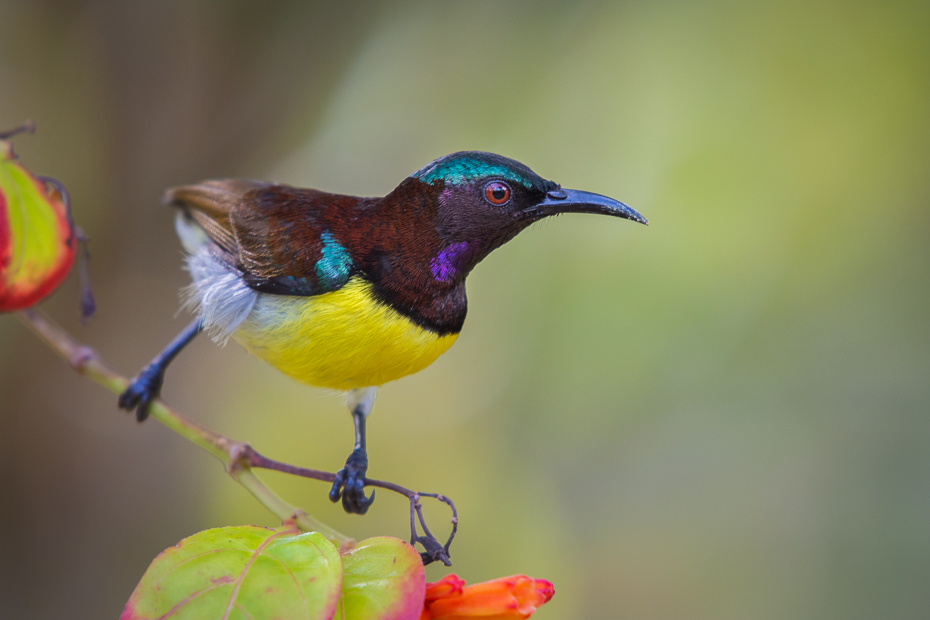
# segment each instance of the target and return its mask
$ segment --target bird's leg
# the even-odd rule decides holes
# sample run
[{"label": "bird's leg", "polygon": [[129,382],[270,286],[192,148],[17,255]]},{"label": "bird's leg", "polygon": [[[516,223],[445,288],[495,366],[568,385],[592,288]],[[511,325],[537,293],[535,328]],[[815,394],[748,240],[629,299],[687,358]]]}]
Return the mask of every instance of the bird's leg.
[{"label": "bird's leg", "polygon": [[372,387],[362,389],[352,390],[349,394],[348,402],[353,419],[355,430],[355,445],[343,468],[338,472],[328,497],[333,503],[342,498],[343,509],[348,513],[365,514],[374,500],[374,490],[369,498],[365,496],[364,487],[368,464],[365,427],[366,419],[372,409],[377,389]]},{"label": "bird's leg", "polygon": [[199,318],[191,323],[158,355],[134,377],[127,389],[120,395],[118,402],[119,407],[128,411],[136,409],[136,418],[140,423],[147,418],[150,403],[159,397],[164,378],[165,371],[170,363],[184,347],[192,341],[195,336],[203,330],[203,320]]}]

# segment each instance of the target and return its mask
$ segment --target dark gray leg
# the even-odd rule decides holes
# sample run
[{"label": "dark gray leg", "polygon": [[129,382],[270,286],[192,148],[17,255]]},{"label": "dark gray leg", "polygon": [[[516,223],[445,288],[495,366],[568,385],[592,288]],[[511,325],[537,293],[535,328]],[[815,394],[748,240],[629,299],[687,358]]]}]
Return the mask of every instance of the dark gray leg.
[{"label": "dark gray leg", "polygon": [[131,382],[129,386],[120,396],[118,402],[119,407],[128,411],[135,409],[138,422],[144,421],[148,415],[148,409],[151,401],[159,397],[164,378],[164,373],[168,366],[182,349],[193,340],[195,336],[203,330],[203,321],[199,318],[191,323],[157,356],[146,366],[139,373]]},{"label": "dark gray leg", "polygon": [[365,427],[366,419],[372,409],[377,388],[372,387],[350,391],[349,404],[355,428],[355,445],[343,468],[337,474],[329,495],[330,501],[337,502],[341,497],[344,510],[351,514],[365,514],[374,500],[374,490],[369,498],[365,496],[364,487],[368,464]]}]

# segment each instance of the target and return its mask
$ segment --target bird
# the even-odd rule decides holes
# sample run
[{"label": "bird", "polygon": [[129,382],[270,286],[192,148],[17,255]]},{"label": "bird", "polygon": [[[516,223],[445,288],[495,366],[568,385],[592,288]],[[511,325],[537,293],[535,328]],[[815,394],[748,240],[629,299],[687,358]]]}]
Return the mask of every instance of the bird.
[{"label": "bird", "polygon": [[648,225],[647,219],[626,204],[599,194],[565,188],[538,175],[524,164],[491,152],[463,151],[438,158],[405,179],[384,197],[359,197],[246,179],[211,180],[166,190],[163,202],[176,208],[176,231],[186,252],[186,266],[193,282],[184,292],[186,306],[196,311],[196,318],[130,382],[117,404],[144,422],[151,402],[159,397],[167,365],[203,330],[221,344],[232,338],[253,355],[303,384],[346,392],[355,432],[355,445],[331,487],[328,497],[350,514],[366,514],[375,496],[366,496],[365,479],[368,468],[366,421],[380,386],[426,368],[453,345],[462,330],[467,311],[465,279],[480,261],[535,222],[557,214],[588,213],[619,217]]}]

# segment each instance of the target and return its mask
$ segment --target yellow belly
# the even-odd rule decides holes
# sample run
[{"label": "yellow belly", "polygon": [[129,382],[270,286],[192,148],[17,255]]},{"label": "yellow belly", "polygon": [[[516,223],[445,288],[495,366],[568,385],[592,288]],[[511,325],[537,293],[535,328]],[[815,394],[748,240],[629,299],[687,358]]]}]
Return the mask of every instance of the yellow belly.
[{"label": "yellow belly", "polygon": [[379,303],[372,297],[370,284],[356,277],[338,291],[311,297],[301,297],[260,294],[251,312],[232,337],[246,349],[296,380],[315,386],[344,390],[380,385],[416,372],[428,366],[455,342],[457,334],[439,336],[418,326],[386,305]]}]

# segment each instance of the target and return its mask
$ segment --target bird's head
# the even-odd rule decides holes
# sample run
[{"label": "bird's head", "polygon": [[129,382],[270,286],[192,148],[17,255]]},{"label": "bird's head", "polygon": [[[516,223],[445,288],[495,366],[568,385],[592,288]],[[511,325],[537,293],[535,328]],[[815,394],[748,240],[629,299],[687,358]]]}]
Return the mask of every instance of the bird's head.
[{"label": "bird's head", "polygon": [[630,219],[648,225],[645,218],[627,205],[602,195],[576,190],[563,189],[558,183],[544,179],[519,162],[494,154],[483,152],[457,152],[436,160],[412,175],[407,182],[428,184],[436,202],[435,228],[446,244],[430,262],[435,279],[449,281],[463,278],[479,261],[534,222],[546,217],[563,213],[595,213]]}]

